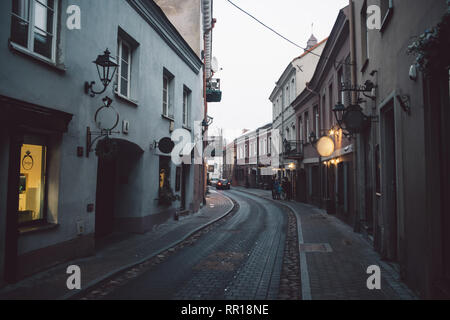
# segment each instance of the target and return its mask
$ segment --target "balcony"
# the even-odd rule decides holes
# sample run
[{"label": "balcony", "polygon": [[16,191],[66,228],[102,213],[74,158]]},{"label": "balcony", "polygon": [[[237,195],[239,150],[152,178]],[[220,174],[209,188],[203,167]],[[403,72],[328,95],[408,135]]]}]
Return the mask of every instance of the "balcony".
[{"label": "balcony", "polygon": [[220,89],[220,79],[212,79],[207,83],[206,94],[207,102],[220,102],[222,97],[222,93]]},{"label": "balcony", "polygon": [[304,154],[303,149],[303,141],[289,141],[285,140],[283,144],[283,152],[282,154],[285,159],[294,159],[298,160],[299,159],[303,159]]}]

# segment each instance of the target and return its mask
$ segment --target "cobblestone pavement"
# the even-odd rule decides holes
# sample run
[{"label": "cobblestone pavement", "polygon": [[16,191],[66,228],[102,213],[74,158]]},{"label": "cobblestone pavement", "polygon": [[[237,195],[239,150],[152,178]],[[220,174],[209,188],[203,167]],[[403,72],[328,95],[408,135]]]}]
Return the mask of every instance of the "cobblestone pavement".
[{"label": "cobblestone pavement", "polygon": [[[161,256],[162,262],[152,264],[142,267],[145,271],[127,280],[123,280],[123,274],[117,279],[111,279],[109,288],[100,288],[95,290],[95,294],[88,295],[86,299],[175,299],[180,300],[189,299],[208,300],[231,299],[246,300],[277,299],[279,294],[280,280],[282,270],[288,215],[274,203],[257,197],[233,191],[224,193],[235,199],[239,208],[237,212],[224,222],[191,240],[184,244],[181,251],[175,248],[175,252],[167,257]],[[128,271],[139,273],[138,269]]]},{"label": "cobblestone pavement", "polygon": [[[307,260],[303,265],[302,276],[302,292],[308,294],[312,300],[381,300],[418,299],[400,279],[398,273],[376,253],[370,243],[359,234],[354,232],[350,227],[334,216],[329,215],[324,211],[313,206],[292,201],[276,201],[281,205],[291,208],[295,213],[301,228],[300,232],[303,239],[300,239],[300,257]],[[366,272],[370,265],[378,265],[381,270],[381,290],[368,290],[366,283],[369,276]],[[256,195],[271,200],[271,192],[257,189],[233,188],[239,191]]]}]

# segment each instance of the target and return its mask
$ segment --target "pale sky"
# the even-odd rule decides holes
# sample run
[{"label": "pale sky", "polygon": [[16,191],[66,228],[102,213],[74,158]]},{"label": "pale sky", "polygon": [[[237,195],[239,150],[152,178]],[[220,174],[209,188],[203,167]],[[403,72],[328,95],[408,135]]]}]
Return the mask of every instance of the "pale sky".
[{"label": "pale sky", "polygon": [[[214,76],[220,78],[223,95],[221,103],[208,103],[208,112],[214,119],[210,134],[219,128],[223,128],[225,137],[229,139],[238,136],[244,128],[252,130],[272,121],[272,106],[268,98],[284,70],[293,59],[304,52],[268,30],[224,0],[214,0],[214,16],[217,20],[213,33],[213,56],[217,57],[219,65],[223,69]],[[236,4],[289,39],[303,47],[311,35],[313,22],[314,34],[319,41],[327,37],[331,31],[340,9],[348,5],[349,0],[231,0]]]}]

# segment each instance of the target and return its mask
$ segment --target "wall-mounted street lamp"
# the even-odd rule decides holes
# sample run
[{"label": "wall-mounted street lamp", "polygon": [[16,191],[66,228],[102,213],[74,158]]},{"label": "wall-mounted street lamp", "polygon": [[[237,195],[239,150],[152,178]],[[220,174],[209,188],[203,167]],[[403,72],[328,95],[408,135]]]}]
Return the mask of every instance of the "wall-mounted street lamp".
[{"label": "wall-mounted street lamp", "polygon": [[202,133],[204,134],[207,130],[210,125],[212,125],[214,119],[212,117],[208,116],[207,117],[207,118],[202,121],[202,126],[203,128]]},{"label": "wall-mounted street lamp", "polygon": [[361,133],[368,124],[369,117],[368,117],[362,112],[362,108],[358,105],[352,105],[345,107],[342,102],[338,102],[332,110],[335,116],[337,122],[340,128],[345,136],[350,137],[357,133]]},{"label": "wall-mounted street lamp", "polygon": [[93,61],[97,68],[98,73],[100,80],[103,85],[103,90],[98,92],[93,90],[93,86],[95,85],[95,81],[85,82],[85,93],[90,95],[91,97],[95,97],[95,95],[104,93],[112,80],[116,72],[118,65],[116,61],[110,54],[109,50],[107,48],[103,55],[99,55],[95,61]]},{"label": "wall-mounted street lamp", "polygon": [[309,136],[309,140],[310,144],[315,144],[317,141],[317,137],[315,132],[311,132]]}]

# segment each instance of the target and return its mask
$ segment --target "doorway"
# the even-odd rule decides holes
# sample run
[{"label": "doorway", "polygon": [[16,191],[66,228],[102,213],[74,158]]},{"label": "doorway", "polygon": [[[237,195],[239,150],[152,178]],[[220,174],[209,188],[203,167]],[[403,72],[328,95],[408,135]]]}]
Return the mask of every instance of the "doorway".
[{"label": "doorway", "polygon": [[181,188],[181,210],[186,210],[186,201],[187,195],[186,197],[187,189],[186,191],[188,180],[188,175],[190,167],[189,165],[184,164],[182,165],[181,180],[182,181]]},{"label": "doorway", "polygon": [[395,118],[393,102],[390,102],[385,108],[383,112],[383,131],[382,135],[383,155],[382,161],[383,175],[383,186],[382,195],[383,201],[382,210],[384,211],[385,223],[384,227],[385,231],[385,254],[388,259],[394,261],[398,261],[398,223],[397,200],[397,174],[396,163],[397,159],[396,154],[396,149]]},{"label": "doorway", "polygon": [[116,189],[116,169],[117,159],[106,159],[99,157],[98,162],[97,180],[96,203],[95,228],[95,234],[96,238],[102,238],[112,233],[114,224],[115,191]]}]

